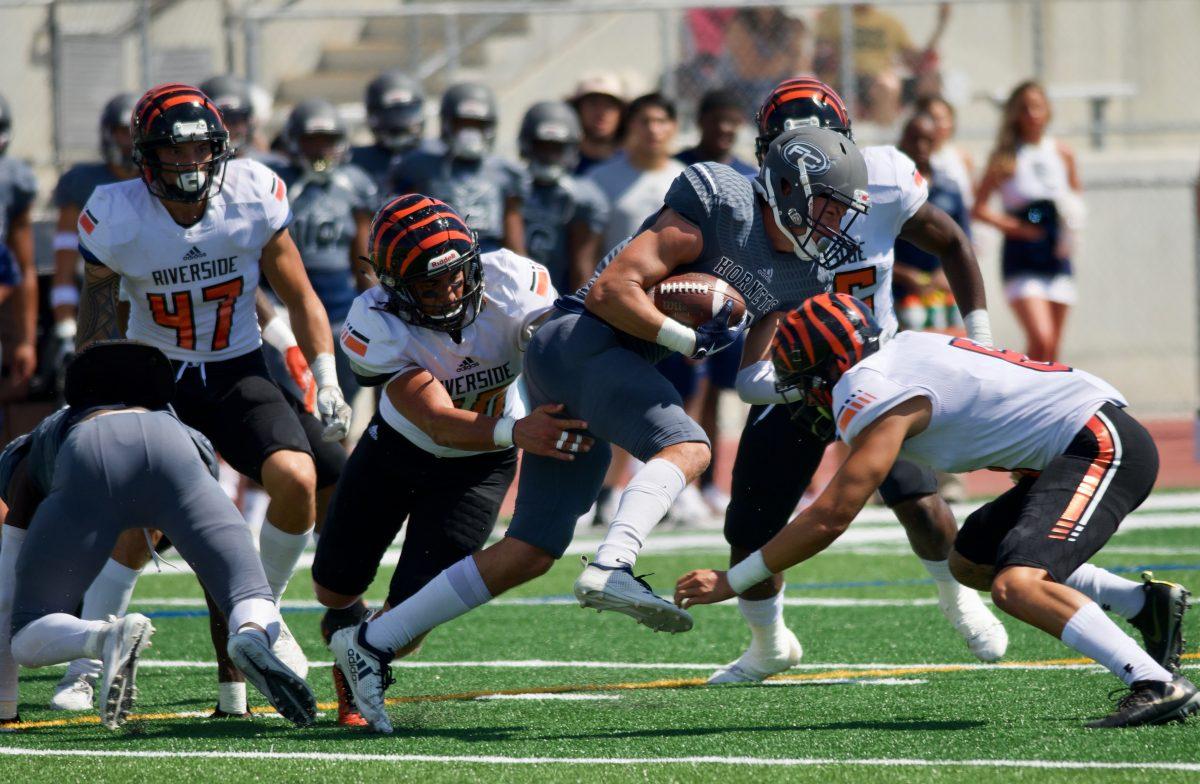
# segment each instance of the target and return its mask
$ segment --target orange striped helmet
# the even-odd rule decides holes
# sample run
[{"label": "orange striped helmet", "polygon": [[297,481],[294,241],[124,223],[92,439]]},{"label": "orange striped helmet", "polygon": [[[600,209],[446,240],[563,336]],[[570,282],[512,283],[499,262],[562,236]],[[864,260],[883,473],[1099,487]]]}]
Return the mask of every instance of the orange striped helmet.
[{"label": "orange striped helmet", "polygon": [[[221,189],[225,164],[230,156],[229,135],[221,115],[214,103],[198,88],[179,83],[169,83],[154,87],[147,91],[135,105],[131,119],[133,157],[151,194],[165,200],[191,203],[203,201],[216,195]],[[191,142],[207,142],[211,149],[211,155],[207,161],[186,164],[164,163],[160,158],[160,151],[164,148]]]},{"label": "orange striped helmet", "polygon": [[798,77],[785,80],[775,87],[761,106],[756,116],[758,132],[756,139],[756,154],[761,164],[772,141],[785,131],[808,125],[813,125],[837,131],[853,141],[850,116],[844,103],[836,91],[818,79],[807,77]]},{"label": "orange striped helmet", "polygon": [[[369,262],[390,297],[390,310],[409,323],[457,335],[478,316],[484,289],[482,263],[475,233],[449,205],[434,198],[418,194],[405,194],[391,200],[374,216],[369,237]],[[426,285],[430,280],[446,278],[453,293],[446,300],[444,290]],[[461,274],[461,283],[454,281]]]},{"label": "orange striped helmet", "polygon": [[828,405],[830,390],[847,370],[879,349],[881,329],[868,307],[858,299],[842,293],[826,293],[808,299],[781,321],[772,342],[771,355],[775,370],[777,389],[800,388],[810,400],[810,405],[816,403]]}]

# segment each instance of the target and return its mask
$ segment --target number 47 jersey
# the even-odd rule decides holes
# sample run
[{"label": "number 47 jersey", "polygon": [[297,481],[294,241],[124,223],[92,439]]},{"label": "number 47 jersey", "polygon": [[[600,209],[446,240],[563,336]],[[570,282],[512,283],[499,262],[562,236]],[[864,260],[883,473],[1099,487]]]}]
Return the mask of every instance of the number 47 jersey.
[{"label": "number 47 jersey", "polygon": [[230,160],[226,166],[222,189],[208,204],[201,221],[188,227],[179,226],[138,178],[96,188],[79,217],[78,230],[81,253],[87,262],[101,264],[119,274],[131,306],[127,337],[159,347],[171,359],[197,362],[230,359],[250,352],[262,345],[255,307],[261,250],[275,234],[289,225],[292,217],[283,182],[264,165],[248,160]]}]

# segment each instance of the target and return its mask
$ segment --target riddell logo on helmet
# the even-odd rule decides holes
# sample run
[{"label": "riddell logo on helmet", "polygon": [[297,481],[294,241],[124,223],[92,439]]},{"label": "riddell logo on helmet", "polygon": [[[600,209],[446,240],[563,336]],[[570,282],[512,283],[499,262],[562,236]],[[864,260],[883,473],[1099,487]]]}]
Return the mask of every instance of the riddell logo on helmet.
[{"label": "riddell logo on helmet", "polygon": [[825,152],[809,143],[797,140],[787,144],[782,151],[784,159],[798,170],[803,167],[809,176],[818,176],[827,172],[831,167],[831,163]]},{"label": "riddell logo on helmet", "polygon": [[460,258],[458,251],[452,249],[443,254],[436,257],[430,260],[427,265],[427,270],[431,271],[446,266]]}]

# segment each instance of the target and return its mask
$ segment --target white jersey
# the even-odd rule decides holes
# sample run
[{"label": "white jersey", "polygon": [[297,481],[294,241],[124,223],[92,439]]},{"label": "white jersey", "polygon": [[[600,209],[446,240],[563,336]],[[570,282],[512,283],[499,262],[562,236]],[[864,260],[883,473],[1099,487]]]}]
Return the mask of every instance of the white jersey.
[{"label": "white jersey", "polygon": [[900,456],[952,473],[984,468],[1041,470],[1065,449],[1091,416],[1106,402],[1127,406],[1123,395],[1106,382],[1086,372],[1056,363],[1036,362],[1014,352],[983,347],[967,339],[906,330],[845,373],[833,390],[833,413],[840,438],[849,443],[872,422],[908,398],[925,397],[932,403],[932,417],[926,430],[904,441]]},{"label": "white jersey", "polygon": [[[557,295],[546,267],[504,249],[482,254],[485,291],[478,318],[463,330],[459,344],[447,333],[415,326],[386,311],[387,295],[378,285],[356,297],[340,335],[340,345],[357,373],[366,376],[394,375],[415,369],[425,369],[443,385],[456,406],[490,416],[525,416],[525,403],[513,389],[523,366],[524,352],[531,323],[552,307]],[[387,423],[418,447],[438,457],[460,457],[479,453],[437,445],[426,433],[403,416],[385,393],[380,401],[380,414]]]},{"label": "white jersey", "polygon": [[270,239],[292,221],[284,183],[263,164],[241,158],[227,162],[221,191],[210,200],[200,222],[186,228],[177,224],[139,178],[97,187],[79,216],[78,229],[81,252],[88,261],[105,265],[121,276],[121,287],[131,306],[127,337],[159,347],[171,359],[186,361],[216,361],[242,356],[262,345],[255,307],[261,251]]},{"label": "white jersey", "polygon": [[868,213],[854,222],[848,234],[860,245],[864,260],[839,266],[834,273],[834,290],[861,299],[870,306],[886,335],[894,335],[898,327],[892,292],[894,244],[904,225],[928,199],[928,186],[912,161],[894,146],[872,146],[861,149],[867,166],[869,201],[870,207]]}]

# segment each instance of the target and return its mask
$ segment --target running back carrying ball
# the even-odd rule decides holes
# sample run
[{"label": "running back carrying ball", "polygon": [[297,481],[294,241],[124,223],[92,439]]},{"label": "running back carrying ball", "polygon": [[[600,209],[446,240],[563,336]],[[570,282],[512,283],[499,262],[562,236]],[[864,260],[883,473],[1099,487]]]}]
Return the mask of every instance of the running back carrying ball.
[{"label": "running back carrying ball", "polygon": [[745,315],[745,302],[739,292],[722,279],[708,273],[690,272],[667,277],[649,290],[656,308],[664,314],[693,329],[715,318],[728,300],[733,302],[729,323],[737,324]]}]

